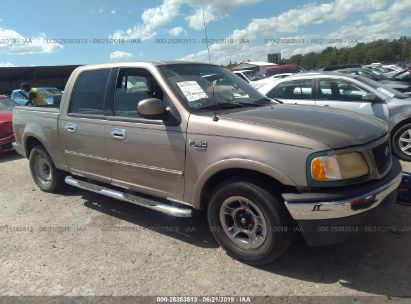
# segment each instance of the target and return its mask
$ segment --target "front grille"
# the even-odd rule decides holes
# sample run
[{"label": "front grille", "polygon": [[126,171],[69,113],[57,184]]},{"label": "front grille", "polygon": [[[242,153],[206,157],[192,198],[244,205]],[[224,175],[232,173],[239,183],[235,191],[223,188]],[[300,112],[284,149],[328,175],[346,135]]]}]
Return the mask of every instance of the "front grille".
[{"label": "front grille", "polygon": [[389,167],[391,163],[391,149],[388,141],[376,147],[372,150],[373,155],[379,174],[383,174]]}]

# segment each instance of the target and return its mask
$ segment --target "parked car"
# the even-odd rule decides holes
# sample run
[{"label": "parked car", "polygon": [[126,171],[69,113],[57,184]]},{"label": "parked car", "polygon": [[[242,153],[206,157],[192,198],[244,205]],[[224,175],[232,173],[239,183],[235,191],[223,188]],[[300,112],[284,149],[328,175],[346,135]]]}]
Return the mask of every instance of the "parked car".
[{"label": "parked car", "polygon": [[[52,87],[41,87],[37,88],[34,89],[36,89],[42,94],[43,94],[47,101],[47,104],[52,105],[59,105],[61,101],[62,95],[61,91],[56,88]],[[20,105],[24,105],[28,100],[28,93],[20,89],[17,89],[12,91],[11,95],[11,99],[13,100]]]},{"label": "parked car", "polygon": [[268,84],[260,88],[259,91],[268,97],[277,99],[284,103],[301,104],[306,104],[338,108],[359,112],[368,115],[375,116],[388,122],[391,132],[391,141],[395,154],[403,160],[411,161],[411,99],[402,93],[373,80],[361,76],[322,72],[323,73],[310,73],[294,75]]},{"label": "parked car", "polygon": [[404,69],[396,65],[384,65],[380,63],[376,63],[372,64],[367,66],[367,67],[373,70],[375,70],[379,72],[385,76],[389,78],[398,73],[404,70]]},{"label": "parked car", "polygon": [[234,70],[233,73],[248,83],[252,86],[256,88],[265,84],[269,82],[270,80],[263,74],[257,71],[253,70]]},{"label": "parked car", "polygon": [[403,83],[408,83],[408,85],[411,85],[411,70],[404,70],[404,71],[397,73],[390,77],[391,80],[405,82]]},{"label": "parked car", "polygon": [[270,79],[279,79],[287,77],[296,74],[294,73],[283,73],[281,74],[276,74],[272,76],[269,76]]},{"label": "parked car", "polygon": [[338,72],[348,74],[359,75],[379,82],[389,87],[397,90],[403,93],[410,94],[411,94],[411,85],[406,82],[391,79],[385,76],[379,72],[378,71],[366,68],[346,68],[348,69],[336,70],[336,72]]},{"label": "parked car", "polygon": [[381,66],[385,69],[386,72],[384,74],[385,76],[390,77],[391,77],[396,74],[404,70],[405,69],[397,65],[393,64],[390,65],[385,65]]},{"label": "parked car", "polygon": [[[263,264],[271,262],[283,254],[290,244],[295,231],[300,231],[310,245],[321,245],[345,240],[376,219],[377,214],[384,214],[384,208],[396,200],[396,190],[402,179],[401,164],[392,156],[389,141],[388,125],[382,120],[347,111],[278,104],[265,97],[245,82],[221,66],[183,62],[166,62],[162,61],[84,66],[76,69],[68,80],[60,108],[19,107],[15,109],[14,124],[16,139],[15,148],[21,154],[29,158],[29,166],[34,181],[42,191],[57,192],[64,183],[171,215],[183,217],[191,216],[193,209],[206,209],[210,229],[218,242],[231,256],[249,264]],[[228,85],[238,94],[226,95]],[[220,91],[216,79],[225,87]]]},{"label": "parked car", "polygon": [[12,114],[13,108],[18,105],[6,96],[0,94],[0,154],[13,150],[12,144],[14,141],[14,137],[12,125]]},{"label": "parked car", "polygon": [[271,76],[278,74],[291,73],[296,73],[303,72],[304,70],[302,67],[296,64],[289,64],[285,65],[280,65],[269,68],[266,70],[265,75],[266,77]]},{"label": "parked car", "polygon": [[361,68],[361,65],[357,64],[341,64],[337,65],[330,65],[323,68],[322,71],[332,71],[344,69],[351,68]]}]

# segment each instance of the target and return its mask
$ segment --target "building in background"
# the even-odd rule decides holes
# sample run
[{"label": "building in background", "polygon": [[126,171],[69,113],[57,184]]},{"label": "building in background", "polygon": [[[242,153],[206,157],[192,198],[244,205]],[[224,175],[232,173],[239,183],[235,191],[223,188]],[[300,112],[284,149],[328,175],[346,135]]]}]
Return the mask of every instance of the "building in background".
[{"label": "building in background", "polygon": [[271,63],[279,64],[281,60],[281,53],[270,53],[272,54],[267,54],[267,60],[270,64]]}]

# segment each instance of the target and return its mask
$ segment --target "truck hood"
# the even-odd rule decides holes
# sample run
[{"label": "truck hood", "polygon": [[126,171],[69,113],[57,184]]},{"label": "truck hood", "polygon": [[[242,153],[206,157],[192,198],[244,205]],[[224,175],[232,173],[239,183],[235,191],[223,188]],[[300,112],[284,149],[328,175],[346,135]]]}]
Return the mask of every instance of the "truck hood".
[{"label": "truck hood", "polygon": [[326,145],[332,149],[336,149],[365,144],[383,136],[387,133],[388,129],[387,124],[382,120],[349,111],[326,108],[317,106],[291,105],[280,104],[269,107],[265,107],[222,115],[223,118],[255,124],[263,125],[267,127],[280,129],[299,134],[319,141]]}]

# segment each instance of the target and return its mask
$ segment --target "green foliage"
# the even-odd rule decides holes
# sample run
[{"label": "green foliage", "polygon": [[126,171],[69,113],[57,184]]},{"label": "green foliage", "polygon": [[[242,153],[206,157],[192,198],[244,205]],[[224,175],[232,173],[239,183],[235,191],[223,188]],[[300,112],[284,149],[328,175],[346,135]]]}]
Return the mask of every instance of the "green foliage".
[{"label": "green foliage", "polygon": [[295,55],[287,59],[282,60],[282,64],[289,64],[291,63],[298,64],[308,70],[321,68],[328,65],[343,64],[361,64],[366,65],[374,62],[387,63],[407,63],[411,62],[411,38],[405,36],[398,39],[390,40],[383,39],[367,43],[359,43],[352,47],[339,48],[333,47],[329,47],[318,53],[311,52],[304,55]]}]

